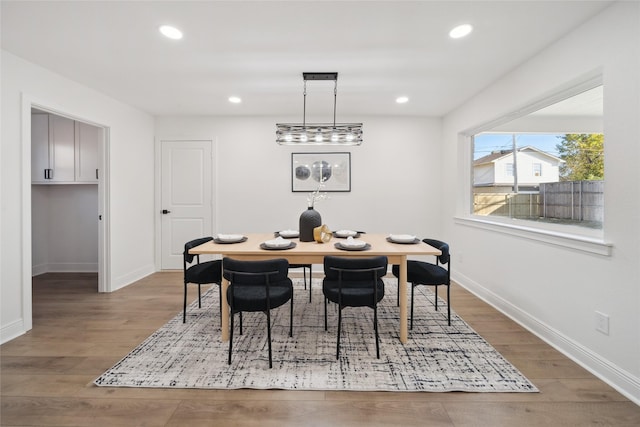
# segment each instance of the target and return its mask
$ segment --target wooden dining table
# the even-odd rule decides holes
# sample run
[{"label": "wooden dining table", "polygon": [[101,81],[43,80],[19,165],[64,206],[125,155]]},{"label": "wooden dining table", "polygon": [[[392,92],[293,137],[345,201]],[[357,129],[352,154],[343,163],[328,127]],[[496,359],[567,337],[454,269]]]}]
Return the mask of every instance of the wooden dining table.
[{"label": "wooden dining table", "polygon": [[[402,343],[406,343],[408,338],[407,315],[407,259],[412,256],[435,255],[442,254],[439,250],[421,241],[414,244],[393,243],[387,240],[388,235],[380,234],[363,234],[358,238],[368,243],[370,247],[365,250],[344,250],[336,247],[335,243],[343,239],[334,238],[325,243],[309,242],[302,242],[297,238],[290,240],[296,244],[294,248],[283,250],[269,250],[261,248],[261,243],[274,239],[274,233],[245,234],[246,240],[238,243],[217,243],[212,240],[190,250],[191,254],[216,254],[241,260],[261,260],[277,258],[287,259],[291,264],[323,264],[324,257],[328,255],[348,257],[356,257],[387,256],[389,264],[399,264],[398,294],[399,298],[399,321],[400,325],[399,338]],[[229,340],[229,306],[225,297],[222,298],[221,337],[224,342]],[[223,278],[222,283],[222,295],[225,296],[230,282]]]}]

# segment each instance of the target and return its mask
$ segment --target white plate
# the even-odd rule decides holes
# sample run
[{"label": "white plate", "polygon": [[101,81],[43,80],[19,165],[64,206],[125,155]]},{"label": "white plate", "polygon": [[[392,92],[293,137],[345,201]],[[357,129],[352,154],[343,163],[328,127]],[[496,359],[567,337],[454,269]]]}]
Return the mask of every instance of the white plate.
[{"label": "white plate", "polygon": [[339,231],[335,231],[336,236],[341,237],[357,236],[357,231],[349,230],[337,230]]},{"label": "white plate", "polygon": [[353,239],[354,238],[350,237],[348,239],[340,243],[343,247],[354,248],[360,248],[366,246],[367,243],[365,241]]},{"label": "white plate", "polygon": [[401,243],[411,243],[415,241],[416,240],[416,236],[414,235],[402,234],[393,234],[389,235],[390,240]]},{"label": "white plate", "polygon": [[265,246],[272,248],[277,248],[289,246],[291,243],[290,241],[285,239],[281,237],[277,237],[279,238],[268,240],[264,242]]},{"label": "white plate", "polygon": [[278,232],[279,235],[285,238],[292,238],[297,237],[299,236],[299,232],[296,230],[282,230]]},{"label": "white plate", "polygon": [[242,240],[244,236],[240,234],[217,234],[217,239],[224,242],[234,242]]}]

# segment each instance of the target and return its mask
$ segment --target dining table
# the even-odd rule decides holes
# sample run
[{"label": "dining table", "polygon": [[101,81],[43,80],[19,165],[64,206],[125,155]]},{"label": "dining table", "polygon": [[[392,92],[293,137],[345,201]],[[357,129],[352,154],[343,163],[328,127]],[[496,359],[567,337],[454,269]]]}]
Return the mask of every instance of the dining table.
[{"label": "dining table", "polygon": [[[359,235],[358,239],[367,242],[366,250],[345,250],[339,243],[345,239],[334,238],[328,241],[319,243],[315,241],[305,242],[301,241],[297,238],[290,239],[293,244],[287,249],[275,250],[267,248],[263,243],[274,239],[274,232],[270,233],[252,233],[243,235],[241,241],[234,243],[223,242],[215,239],[193,248],[189,252],[193,254],[214,254],[241,260],[261,260],[279,258],[287,259],[290,264],[323,264],[325,256],[361,257],[386,256],[390,265],[399,265],[398,291],[399,305],[399,338],[401,343],[406,343],[408,339],[407,308],[407,261],[409,257],[432,255],[441,255],[440,250],[429,245],[416,238],[414,242],[408,243],[394,243],[387,234],[368,233]],[[229,341],[229,305],[224,297],[221,306],[221,341]],[[223,276],[222,284],[222,295],[226,296],[229,283]]]}]

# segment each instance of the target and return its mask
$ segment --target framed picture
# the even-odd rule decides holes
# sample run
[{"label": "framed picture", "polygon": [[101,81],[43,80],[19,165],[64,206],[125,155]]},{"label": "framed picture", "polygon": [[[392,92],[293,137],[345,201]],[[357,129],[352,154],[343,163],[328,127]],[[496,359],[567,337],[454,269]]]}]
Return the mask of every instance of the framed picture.
[{"label": "framed picture", "polygon": [[291,170],[292,192],[311,192],[317,190],[322,179],[323,185],[320,192],[351,192],[350,152],[332,152],[330,153],[292,153]]}]

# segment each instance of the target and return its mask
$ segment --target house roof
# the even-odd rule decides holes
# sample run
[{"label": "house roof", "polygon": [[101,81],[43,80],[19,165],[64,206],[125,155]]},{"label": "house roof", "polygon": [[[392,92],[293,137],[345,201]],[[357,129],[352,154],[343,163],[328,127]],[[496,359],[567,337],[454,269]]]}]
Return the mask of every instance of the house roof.
[{"label": "house roof", "polygon": [[[474,161],[474,166],[482,165],[483,164],[492,163],[502,158],[507,157],[512,155],[513,150],[501,150],[499,151],[495,151],[485,156],[479,158]],[[564,160],[556,156],[550,154],[544,151],[538,149],[532,146],[525,146],[518,149],[518,152],[527,151],[533,151],[541,154],[553,160],[560,162],[565,162]]]}]

